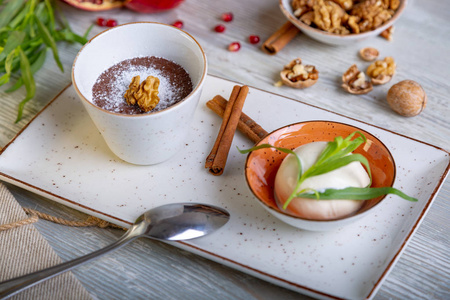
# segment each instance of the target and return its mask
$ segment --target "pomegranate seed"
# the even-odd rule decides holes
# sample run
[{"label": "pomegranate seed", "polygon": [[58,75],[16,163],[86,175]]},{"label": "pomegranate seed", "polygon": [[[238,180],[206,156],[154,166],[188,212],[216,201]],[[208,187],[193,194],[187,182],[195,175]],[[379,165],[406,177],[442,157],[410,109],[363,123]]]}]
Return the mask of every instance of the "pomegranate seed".
[{"label": "pomegranate seed", "polygon": [[109,19],[107,20],[105,25],[108,27],[114,27],[118,25],[117,21],[113,19]]},{"label": "pomegranate seed", "polygon": [[256,44],[260,42],[260,37],[257,35],[250,35],[249,38],[249,42],[252,44]]},{"label": "pomegranate seed", "polygon": [[233,19],[233,14],[230,12],[226,13],[223,13],[222,16],[221,15],[223,21],[228,22],[232,21]]},{"label": "pomegranate seed", "polygon": [[226,27],[224,25],[218,24],[220,25],[217,25],[214,29],[216,32],[221,33],[225,31]]},{"label": "pomegranate seed", "polygon": [[171,25],[175,27],[176,27],[180,29],[182,29],[184,25],[182,21],[178,20],[176,21]]},{"label": "pomegranate seed", "polygon": [[98,26],[106,26],[106,20],[103,18],[99,17],[96,22]]},{"label": "pomegranate seed", "polygon": [[228,46],[228,50],[234,52],[238,51],[241,47],[240,43],[238,42],[233,42]]}]

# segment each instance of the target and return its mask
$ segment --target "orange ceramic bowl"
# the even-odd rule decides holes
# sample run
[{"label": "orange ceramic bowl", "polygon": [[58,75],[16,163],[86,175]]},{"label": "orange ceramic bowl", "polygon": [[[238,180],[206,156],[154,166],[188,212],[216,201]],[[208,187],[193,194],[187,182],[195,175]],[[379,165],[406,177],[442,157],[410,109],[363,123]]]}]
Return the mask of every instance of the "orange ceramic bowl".
[{"label": "orange ceramic bowl", "polygon": [[[395,163],[391,153],[383,143],[373,135],[366,131],[348,124],[326,121],[307,121],[286,126],[274,131],[261,140],[257,145],[267,143],[277,147],[293,149],[308,143],[322,141],[330,141],[339,136],[346,137],[355,131],[359,131],[365,135],[367,142],[353,152],[361,154],[368,159],[372,174],[372,187],[387,187],[393,185],[396,173]],[[286,154],[271,148],[266,148],[250,152],[247,158],[245,168],[245,174],[248,186],[262,206],[276,217],[293,226],[308,230],[321,231],[330,230],[353,222],[367,214],[387,196],[384,196],[364,201],[360,209],[354,214],[340,219],[328,220],[310,220],[291,215],[282,210],[278,207],[274,197],[274,182],[277,171]]]}]

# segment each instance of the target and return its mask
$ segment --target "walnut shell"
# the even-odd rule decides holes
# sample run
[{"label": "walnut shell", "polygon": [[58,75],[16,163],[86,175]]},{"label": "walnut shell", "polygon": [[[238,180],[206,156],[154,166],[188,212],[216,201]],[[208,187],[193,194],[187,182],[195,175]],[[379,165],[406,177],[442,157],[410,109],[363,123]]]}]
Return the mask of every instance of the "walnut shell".
[{"label": "walnut shell", "polygon": [[294,82],[287,78],[287,74],[291,73],[290,72],[289,70],[284,70],[280,72],[281,81],[282,81],[284,85],[286,85],[290,87],[297,88],[301,89],[309,87],[313,85],[317,82],[318,79],[312,80],[314,79],[301,80]]},{"label": "walnut shell", "polygon": [[359,71],[358,67],[354,64],[342,75],[342,79],[343,83],[342,85],[343,89],[352,94],[365,94],[369,92],[373,89],[373,86],[371,81],[366,81],[361,85],[355,85],[355,81],[356,83],[358,79],[358,76],[363,75],[365,74],[360,71]]},{"label": "walnut shell", "polygon": [[347,83],[343,83],[342,85],[343,89],[352,94],[365,94],[373,90],[373,86],[371,85],[363,89],[360,89],[352,87],[352,86]]},{"label": "walnut shell", "polygon": [[375,85],[380,85],[384,84],[388,82],[392,79],[392,76],[388,75],[380,74],[375,78],[371,78],[372,83]]},{"label": "walnut shell", "polygon": [[291,72],[292,74],[292,69],[296,65],[301,65],[302,63],[301,58],[297,58],[293,60],[288,64],[284,66],[284,68],[285,69],[280,72],[280,77],[283,84],[290,87],[295,88],[302,89],[307,88],[315,84],[318,80],[318,70],[316,70],[314,66],[305,65],[307,66],[305,67],[313,67],[313,72],[308,75],[314,77],[303,80],[293,81],[287,77]]},{"label": "walnut shell", "polygon": [[362,59],[366,61],[372,61],[378,58],[379,54],[379,52],[377,49],[370,47],[365,47],[360,50],[359,53]]},{"label": "walnut shell", "polygon": [[427,97],[425,92],[423,88],[417,82],[410,80],[404,80],[393,85],[389,90],[387,94],[387,101],[390,106],[394,111],[403,116],[410,117],[415,116],[422,112],[426,105],[427,101]]}]

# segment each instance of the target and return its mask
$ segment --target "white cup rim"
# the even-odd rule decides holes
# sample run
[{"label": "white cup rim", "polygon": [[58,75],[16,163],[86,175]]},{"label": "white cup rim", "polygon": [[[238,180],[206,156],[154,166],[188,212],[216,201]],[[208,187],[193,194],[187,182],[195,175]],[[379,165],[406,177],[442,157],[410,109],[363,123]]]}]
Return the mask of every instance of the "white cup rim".
[{"label": "white cup rim", "polygon": [[[78,52],[76,56],[72,65],[72,70],[71,74],[72,78],[72,83],[75,90],[82,100],[86,102],[90,105],[103,112],[113,115],[117,117],[138,118],[144,118],[146,117],[164,114],[178,106],[182,105],[187,99],[191,97],[198,92],[203,82],[206,78],[207,72],[207,62],[206,55],[203,49],[198,41],[190,34],[174,26],[162,23],[156,22],[140,21],[142,22],[132,22],[119,25],[116,26],[103,31],[97,34],[88,41]],[[110,31],[115,30],[121,27],[134,24],[149,24],[165,26],[174,30],[178,30],[196,43],[198,47],[201,52],[203,59],[203,70],[202,75],[200,79],[196,85],[190,93],[180,101],[166,108],[159,111],[152,112],[140,114],[126,114],[114,112],[107,110],[96,105],[87,99],[79,89],[75,80],[75,74],[74,76],[76,61],[77,63],[78,58],[84,49],[86,47],[95,39],[100,36]]]}]

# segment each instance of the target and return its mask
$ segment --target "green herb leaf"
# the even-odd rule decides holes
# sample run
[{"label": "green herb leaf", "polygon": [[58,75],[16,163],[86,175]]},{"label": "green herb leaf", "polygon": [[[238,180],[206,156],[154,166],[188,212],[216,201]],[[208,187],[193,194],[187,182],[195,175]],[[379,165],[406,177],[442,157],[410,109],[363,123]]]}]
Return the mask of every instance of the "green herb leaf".
[{"label": "green herb leaf", "polygon": [[78,35],[71,31],[67,29],[66,29],[55,33],[55,40],[59,41],[76,42],[81,44],[85,44],[88,40],[84,37]]},{"label": "green herb leaf", "polygon": [[25,38],[25,33],[23,32],[17,31],[13,31],[8,38],[2,51],[0,54],[0,61],[4,60],[7,56],[19,46],[21,45]]},{"label": "green herb leaf", "polygon": [[7,57],[5,61],[5,69],[6,73],[2,76],[0,78],[0,86],[8,82],[9,82],[12,70],[12,64],[14,59],[18,52],[17,49],[16,50],[11,52]]},{"label": "green herb leaf", "polygon": [[296,197],[325,200],[343,199],[356,200],[366,200],[389,194],[394,194],[406,200],[414,202],[418,202],[418,199],[407,195],[395,188],[391,187],[367,188],[348,187],[343,189],[327,189],[322,192],[318,191],[303,192],[296,195]]},{"label": "green herb leaf", "polygon": [[64,69],[59,57],[58,51],[54,40],[49,31],[39,19],[35,17],[35,21],[37,25],[38,30],[43,39],[44,43],[49,47],[50,47],[53,53],[54,58],[59,68],[64,72]]},{"label": "green herb leaf", "polygon": [[27,93],[25,99],[22,100],[19,104],[18,115],[16,121],[16,123],[20,121],[22,117],[24,107],[26,103],[34,97],[36,88],[34,80],[30,69],[30,65],[28,59],[25,54],[21,48],[19,48],[20,63],[20,67],[22,75],[22,79],[25,85]]},{"label": "green herb leaf", "polygon": [[327,160],[326,163],[316,164],[305,172],[305,178],[316,176],[327,173],[350,164],[352,162],[359,162],[363,164],[366,168],[368,172],[370,179],[371,177],[370,167],[367,159],[363,155],[357,154],[351,154],[343,157],[332,157]]},{"label": "green herb leaf", "polygon": [[56,31],[55,30],[55,23],[54,12],[52,7],[51,2],[50,0],[45,0],[45,5],[47,9],[50,23],[49,26],[49,30],[52,32]]},{"label": "green herb leaf", "polygon": [[[8,23],[8,27],[12,28],[16,28],[24,19],[28,12],[26,11],[28,10],[22,10]],[[12,2],[14,2],[13,0]]]},{"label": "green herb leaf", "polygon": [[[32,74],[36,73],[43,65],[45,61],[47,52],[46,48],[43,48],[38,54],[37,58],[30,66],[30,70]],[[21,87],[24,83],[22,78],[19,78],[12,87],[6,90],[5,92],[9,93],[15,91]]]},{"label": "green herb leaf", "polygon": [[[284,204],[283,207],[285,209],[295,197],[301,185],[307,178],[324,174],[345,166],[352,162],[357,161],[363,164],[366,168],[370,178],[369,187],[372,181],[369,163],[365,157],[359,154],[352,154],[352,151],[359,147],[363,143],[367,140],[362,133],[356,131],[345,138],[338,136],[332,142],[328,142],[325,148],[319,156],[318,160],[307,170],[301,175],[293,191]],[[352,140],[352,138],[358,133],[360,136]]]},{"label": "green herb leaf", "polygon": [[298,180],[302,172],[302,166],[300,158],[296,154],[294,151],[286,148],[278,147],[273,146],[269,144],[261,144],[261,145],[250,148],[251,149],[242,150],[237,147],[238,151],[243,154],[244,154],[257,150],[267,148],[273,148],[281,152],[294,155],[298,164],[299,169]]},{"label": "green herb leaf", "polygon": [[0,14],[0,28],[1,28],[7,25],[14,17],[20,10],[25,2],[25,0],[10,0],[1,11]]},{"label": "green herb leaf", "polygon": [[83,37],[86,41],[85,44],[88,40],[87,39],[90,32],[94,26],[94,24],[91,24],[91,25],[85,32],[83,36]]}]

